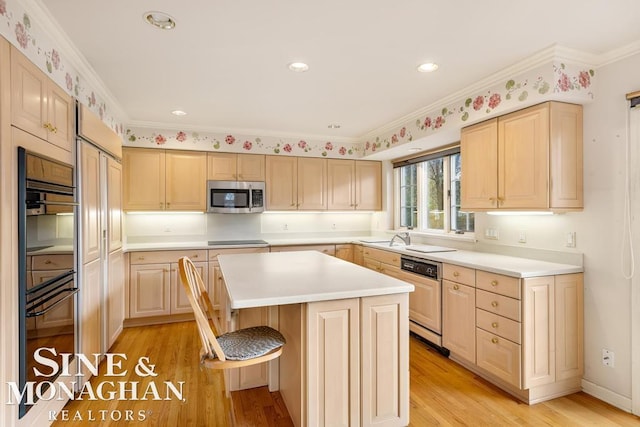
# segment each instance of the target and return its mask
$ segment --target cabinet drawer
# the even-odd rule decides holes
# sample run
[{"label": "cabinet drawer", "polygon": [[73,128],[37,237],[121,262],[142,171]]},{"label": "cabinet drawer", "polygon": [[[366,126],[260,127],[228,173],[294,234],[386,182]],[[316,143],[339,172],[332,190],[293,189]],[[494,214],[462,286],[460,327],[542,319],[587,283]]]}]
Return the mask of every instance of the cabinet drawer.
[{"label": "cabinet drawer", "polygon": [[475,286],[476,282],[476,271],[473,269],[450,264],[443,264],[443,278],[452,281],[470,286]]},{"label": "cabinet drawer", "polygon": [[476,290],[476,306],[482,309],[514,320],[520,322],[521,320],[521,306],[520,301],[515,299],[496,294],[482,290]]},{"label": "cabinet drawer", "polygon": [[501,337],[487,332],[481,329],[476,329],[477,366],[482,368],[517,388],[521,388],[521,346]]},{"label": "cabinet drawer", "polygon": [[269,252],[269,247],[256,247],[252,248],[241,248],[219,249],[208,249],[208,259],[211,261],[217,261],[217,256],[223,254],[230,254],[253,253],[264,253]]},{"label": "cabinet drawer", "polygon": [[288,246],[277,246],[271,247],[271,252],[278,252],[301,251],[316,251],[327,254],[333,256],[335,255],[335,245],[290,245]]},{"label": "cabinet drawer", "polygon": [[388,264],[393,266],[400,267],[400,256],[398,253],[391,251],[387,251],[368,247],[364,247],[363,252],[363,257],[367,258],[371,258],[385,264]]},{"label": "cabinet drawer", "polygon": [[518,278],[477,270],[476,273],[476,287],[482,289],[516,299],[521,299],[520,282]]},{"label": "cabinet drawer", "polygon": [[148,251],[134,252],[130,253],[130,264],[143,264],[166,263],[177,263],[179,258],[185,256],[189,257],[193,262],[202,261],[206,261],[207,257],[207,250],[186,250],[184,251]]},{"label": "cabinet drawer", "polygon": [[34,255],[31,257],[32,261],[32,270],[58,270],[73,269],[74,259],[73,254],[58,254],[56,255]]},{"label": "cabinet drawer", "polygon": [[515,321],[499,315],[486,311],[480,309],[476,309],[476,323],[477,327],[519,344],[521,343],[521,323]]}]

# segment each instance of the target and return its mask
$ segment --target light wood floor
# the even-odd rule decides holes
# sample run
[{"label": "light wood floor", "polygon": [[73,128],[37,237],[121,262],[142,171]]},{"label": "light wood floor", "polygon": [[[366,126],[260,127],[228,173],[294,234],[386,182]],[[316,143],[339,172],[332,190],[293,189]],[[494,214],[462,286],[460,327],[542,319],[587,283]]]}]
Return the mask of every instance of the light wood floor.
[{"label": "light wood floor", "polygon": [[[232,403],[225,399],[221,374],[207,370],[200,370],[197,360],[200,342],[193,322],[184,322],[163,325],[127,328],[111,349],[111,353],[126,353],[129,360],[124,368],[130,370],[127,377],[117,378],[100,376],[91,381],[96,384],[103,380],[120,381],[141,381],[140,389],[144,390],[149,379],[141,379],[133,371],[139,357],[147,356],[156,367],[157,377],[153,378],[157,384],[167,381],[184,381],[184,402],[172,401],[77,401],[69,402],[65,408],[69,411],[69,421],[54,423],[54,426],[80,425],[113,427],[120,426],[192,426],[203,427],[232,425],[227,416],[232,405],[236,426],[293,426],[279,393],[269,393],[265,387],[232,393]],[[433,350],[420,341],[412,337],[410,341],[411,419],[412,426],[629,426],[640,426],[640,418],[619,410],[584,393],[580,393],[531,406],[522,403]],[[126,410],[143,411],[146,418],[145,422],[118,421],[71,421],[77,410],[86,419],[89,409],[99,420],[101,410],[117,410],[124,418]]]}]

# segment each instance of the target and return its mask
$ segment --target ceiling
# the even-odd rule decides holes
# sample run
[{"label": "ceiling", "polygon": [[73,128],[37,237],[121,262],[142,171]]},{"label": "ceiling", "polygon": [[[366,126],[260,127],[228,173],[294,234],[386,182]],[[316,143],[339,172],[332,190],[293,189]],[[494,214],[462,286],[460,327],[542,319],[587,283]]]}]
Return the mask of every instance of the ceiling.
[{"label": "ceiling", "polygon": [[[506,0],[460,0],[456,1],[406,0],[395,2],[384,0],[262,1],[158,0],[38,0],[86,58],[128,117],[123,118],[128,126],[180,127],[203,131],[244,132],[329,138],[336,140],[359,140],[370,132],[477,82],[553,44],[601,55],[640,39],[640,2],[636,0],[538,0],[534,2]],[[173,31],[158,30],[142,21],[145,11],[162,11],[172,16],[177,24]],[[292,61],[305,61],[311,69],[304,73],[294,73],[286,67]],[[437,62],[440,68],[434,73],[420,73],[415,70],[421,62]],[[189,113],[178,118],[169,112],[179,109]],[[329,129],[328,124],[340,124],[340,129]]]}]

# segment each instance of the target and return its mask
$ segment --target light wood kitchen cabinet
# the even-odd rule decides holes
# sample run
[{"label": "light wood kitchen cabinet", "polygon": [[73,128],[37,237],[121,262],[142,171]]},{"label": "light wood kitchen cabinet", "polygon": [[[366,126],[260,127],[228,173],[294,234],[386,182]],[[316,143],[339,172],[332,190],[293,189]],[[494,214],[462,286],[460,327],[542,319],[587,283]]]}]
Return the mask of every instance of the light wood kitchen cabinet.
[{"label": "light wood kitchen cabinet", "polygon": [[125,265],[123,253],[121,249],[117,249],[109,254],[108,259],[108,275],[109,279],[106,284],[106,302],[105,306],[106,314],[106,346],[105,350],[109,350],[121,332],[123,327],[123,322],[125,318]]},{"label": "light wood kitchen cabinet", "polygon": [[346,261],[350,262],[354,262],[354,244],[341,244],[335,246],[335,256]]},{"label": "light wood kitchen cabinet", "polygon": [[199,211],[206,211],[206,180],[207,168],[206,153],[202,152],[131,148],[124,148],[123,153],[123,210],[156,210]]},{"label": "light wood kitchen cabinet", "polygon": [[574,210],[583,208],[582,106],[555,102],[547,102],[465,128],[461,131],[461,157],[462,161],[461,200],[462,209],[473,210],[504,209],[553,210]]},{"label": "light wood kitchen cabinet", "polygon": [[267,209],[272,210],[327,210],[327,160],[318,158],[302,158],[275,156],[266,156],[266,175]]},{"label": "light wood kitchen cabinet", "polygon": [[443,294],[442,303],[443,307],[442,334],[442,344],[446,349],[450,350],[451,354],[472,363],[476,362],[475,288],[459,283],[443,280],[442,289]]},{"label": "light wood kitchen cabinet", "polygon": [[205,284],[208,277],[207,250],[194,250],[192,251],[159,251],[135,252],[130,255],[129,286],[129,318],[137,318],[191,313],[192,311],[179,278],[177,260],[183,256],[187,256],[194,262]]},{"label": "light wood kitchen cabinet", "polygon": [[[80,292],[82,302],[79,309],[80,315],[80,344],[80,353],[87,355],[102,353],[102,313],[101,309],[102,297],[102,292],[100,276],[101,272],[101,260],[97,259],[89,263],[83,265],[82,283]],[[91,376],[89,370],[83,365],[81,370],[83,374],[82,380],[87,381]]]},{"label": "light wood kitchen cabinet", "polygon": [[308,394],[307,399],[308,415],[308,425],[319,426],[355,426],[360,425],[360,332],[360,300],[356,298],[311,303],[307,304],[307,370],[306,377]]},{"label": "light wood kitchen cabinet", "polygon": [[122,165],[113,158],[109,157],[107,159],[107,203],[108,239],[107,246],[108,252],[112,252],[122,247]]},{"label": "light wood kitchen cabinet", "polygon": [[207,153],[207,180],[245,181],[265,181],[265,156],[261,155],[226,153]]},{"label": "light wood kitchen cabinet", "polygon": [[336,254],[335,245],[284,245],[282,246],[271,246],[270,252],[280,252],[303,251],[316,251],[321,252],[328,255],[335,256]]},{"label": "light wood kitchen cabinet", "polygon": [[328,170],[327,174],[328,180],[328,210],[381,210],[382,206],[381,185],[381,163],[373,161],[362,161],[335,159],[328,159],[327,164]]},{"label": "light wood kitchen cabinet", "polygon": [[101,254],[101,226],[100,207],[101,203],[100,199],[101,195],[100,178],[100,153],[98,149],[91,145],[87,144],[80,144],[81,158],[82,181],[80,191],[82,207],[81,211],[82,215],[82,231],[81,235],[82,243],[82,262],[85,264],[98,259]]},{"label": "light wood kitchen cabinet", "polygon": [[353,247],[353,262],[358,265],[362,266],[364,262],[363,257],[363,253],[364,249],[362,245],[358,244],[354,244]]},{"label": "light wood kitchen cabinet", "polygon": [[555,381],[555,341],[554,276],[549,276],[524,279],[523,307],[524,311],[523,336],[524,340],[523,363],[523,388],[529,388],[550,383]]},{"label": "light wood kitchen cabinet", "polygon": [[407,273],[400,269],[400,255],[394,252],[388,251],[367,247],[363,248],[363,266],[365,267],[396,278],[403,280],[403,278]]},{"label": "light wood kitchen cabinet", "polygon": [[71,153],[74,139],[73,118],[74,111],[72,98],[61,88],[50,79],[16,48],[11,46],[11,119],[13,125]]},{"label": "light wood kitchen cabinet", "polygon": [[[241,368],[229,369],[229,391],[233,391],[264,386],[268,384],[269,362],[258,364]],[[235,311],[230,330],[234,330],[269,324],[268,311],[268,307],[258,307],[254,308],[243,309]]]}]

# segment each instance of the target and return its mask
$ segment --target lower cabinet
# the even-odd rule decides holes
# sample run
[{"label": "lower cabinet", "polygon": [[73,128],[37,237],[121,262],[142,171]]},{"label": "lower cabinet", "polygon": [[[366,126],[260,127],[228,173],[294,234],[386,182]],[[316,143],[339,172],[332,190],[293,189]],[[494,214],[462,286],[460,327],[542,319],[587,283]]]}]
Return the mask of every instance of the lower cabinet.
[{"label": "lower cabinet", "polygon": [[354,262],[354,244],[340,244],[335,246],[335,257],[345,260],[345,261]]},{"label": "lower cabinet", "polygon": [[[228,371],[229,379],[228,383],[229,391],[233,391],[264,386],[268,384],[269,362],[258,364],[241,368],[229,369]],[[234,330],[256,326],[267,325],[269,324],[268,308],[264,307],[242,309],[235,312],[232,318],[232,323],[230,329]]]},{"label": "lower cabinet", "polygon": [[[101,260],[97,259],[83,266],[82,286],[79,294],[81,303],[80,312],[80,323],[81,347],[80,352],[86,355],[97,354],[102,353],[101,308],[102,293],[100,276],[101,272]],[[84,365],[82,368],[82,381],[88,381],[91,375],[89,370]]]},{"label": "lower cabinet", "polygon": [[443,280],[443,317],[442,340],[443,346],[451,351],[451,353],[472,363],[476,361],[476,333],[475,319],[476,291],[474,287],[469,286],[453,282],[447,280]]},{"label": "lower cabinet", "polygon": [[208,277],[207,250],[195,250],[193,251],[160,251],[138,252],[132,253],[130,257],[129,278],[129,318],[141,318],[153,316],[160,316],[192,313],[191,307],[179,277],[177,260],[183,256],[188,256],[194,263],[205,284],[208,283]]}]

